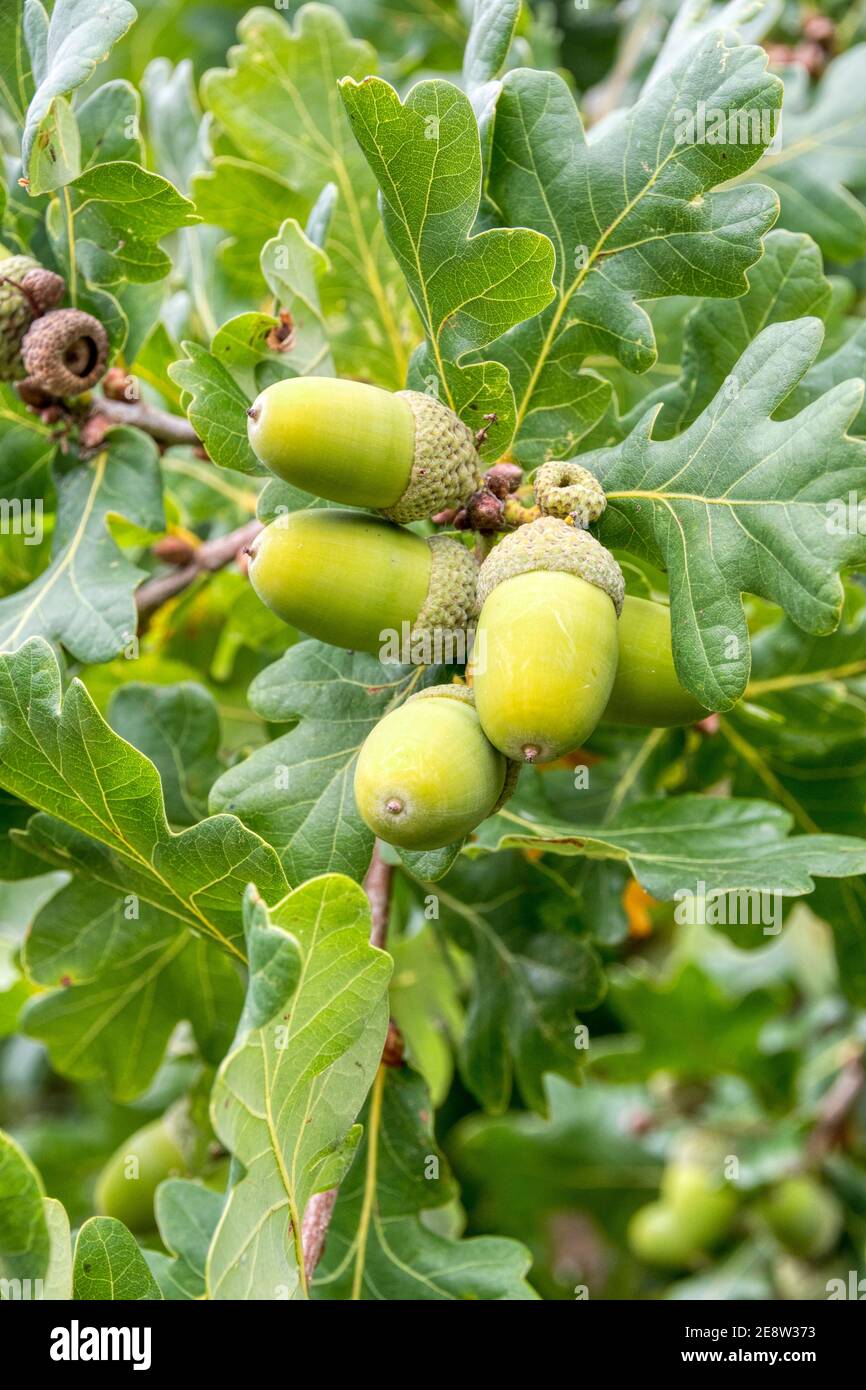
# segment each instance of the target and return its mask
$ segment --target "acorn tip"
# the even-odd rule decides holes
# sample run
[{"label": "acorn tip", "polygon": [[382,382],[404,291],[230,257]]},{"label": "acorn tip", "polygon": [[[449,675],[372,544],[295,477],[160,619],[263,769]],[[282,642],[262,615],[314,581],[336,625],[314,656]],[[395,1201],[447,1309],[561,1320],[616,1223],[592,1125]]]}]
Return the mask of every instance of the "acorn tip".
[{"label": "acorn tip", "polygon": [[540,750],[536,745],[526,744],[522,750],[525,762],[532,764],[537,760],[540,754]]}]

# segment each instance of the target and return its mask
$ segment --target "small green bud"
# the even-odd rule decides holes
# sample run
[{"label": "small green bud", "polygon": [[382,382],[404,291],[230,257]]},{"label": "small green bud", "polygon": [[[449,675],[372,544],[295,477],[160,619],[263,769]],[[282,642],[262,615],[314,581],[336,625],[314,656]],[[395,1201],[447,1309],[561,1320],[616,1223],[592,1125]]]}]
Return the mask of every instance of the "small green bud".
[{"label": "small green bud", "polygon": [[692,1162],[674,1162],[666,1169],[661,1186],[661,1196],[683,1219],[688,1229],[690,1238],[696,1248],[710,1249],[728,1234],[737,1208],[737,1197],[735,1191],[721,1181],[715,1181],[703,1165]]},{"label": "small green bud", "polygon": [[602,516],[606,506],[606,497],[602,486],[592,474],[573,461],[549,461],[538,469],[533,482],[536,500],[542,513],[562,518],[571,517],[576,525],[585,528]]}]

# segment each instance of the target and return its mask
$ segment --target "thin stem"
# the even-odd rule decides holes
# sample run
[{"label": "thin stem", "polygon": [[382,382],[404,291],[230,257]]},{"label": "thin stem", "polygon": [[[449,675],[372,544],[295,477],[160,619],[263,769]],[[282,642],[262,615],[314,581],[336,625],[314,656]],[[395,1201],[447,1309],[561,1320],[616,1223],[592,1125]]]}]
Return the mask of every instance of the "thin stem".
[{"label": "thin stem", "polygon": [[866,1085],[866,1068],[864,1064],[864,1050],[861,1044],[852,1040],[850,1054],[820,1104],[816,1125],[808,1141],[808,1151],[811,1158],[816,1161],[829,1151],[843,1142],[851,1114],[858,1103]]},{"label": "thin stem", "polygon": [[743,698],[747,701],[767,693],[823,683],[843,681],[866,674],[866,661],[857,661],[821,670],[812,670],[749,682]]},{"label": "thin stem", "polygon": [[385,946],[390,908],[390,899],[393,871],[392,866],[386,863],[381,856],[377,840],[364,884],[364,888],[370,904],[372,921],[370,937],[371,944],[381,949]]},{"label": "thin stem", "polygon": [[[378,1142],[386,1068],[384,1063],[379,1066],[373,1086],[367,1127],[368,1147],[364,1199],[359,1230],[358,1253],[353,1279],[352,1300],[359,1300],[362,1292],[366,1241],[375,1204]],[[393,868],[382,859],[377,840],[364,884],[371,910],[370,943],[382,950],[385,946],[390,909]],[[303,1259],[309,1281],[324,1250],[330,1222],[338,1195],[337,1188],[313,1195],[307,1205],[303,1220]]]},{"label": "thin stem", "polygon": [[303,1224],[299,1221],[296,1207],[292,1194],[289,1198],[289,1208],[293,1242],[296,1262],[298,1270],[301,1295],[305,1300],[309,1300],[309,1276],[303,1244]]},{"label": "thin stem", "polygon": [[303,1261],[308,1282],[311,1279],[324,1249],[328,1229],[338,1193],[337,1187],[324,1192],[316,1193],[310,1198],[305,1211],[302,1224],[302,1241]]},{"label": "thin stem", "polygon": [[229,534],[201,544],[196,550],[190,563],[163,576],[146,581],[136,592],[136,601],[139,618],[139,630],[143,629],[154,612],[165,603],[185,590],[203,573],[215,572],[230,564],[239,551],[250,544],[264,527],[258,520],[252,520]]},{"label": "thin stem", "polygon": [[386,1070],[385,1065],[380,1063],[371,1093],[371,1102],[367,1125],[368,1142],[364,1197],[359,1223],[357,1251],[351,1296],[351,1301],[359,1301],[362,1295],[367,1241],[376,1201],[376,1189],[379,1135]]},{"label": "thin stem", "polygon": [[116,400],[101,396],[95,403],[91,420],[101,416],[112,425],[128,425],[142,430],[159,443],[167,445],[198,445],[200,441],[196,431],[185,417],[161,410],[142,401]]},{"label": "thin stem", "polygon": [[75,240],[72,205],[68,187],[64,186],[60,191],[66,228],[68,248],[69,270],[68,293],[72,306],[77,306],[77,269],[75,253]]},{"label": "thin stem", "polygon": [[748,741],[740,735],[728,720],[722,719],[719,726],[720,732],[739,755],[755,773],[778,801],[791,812],[798,824],[808,833],[819,833],[819,828],[798,801],[787,789]]}]

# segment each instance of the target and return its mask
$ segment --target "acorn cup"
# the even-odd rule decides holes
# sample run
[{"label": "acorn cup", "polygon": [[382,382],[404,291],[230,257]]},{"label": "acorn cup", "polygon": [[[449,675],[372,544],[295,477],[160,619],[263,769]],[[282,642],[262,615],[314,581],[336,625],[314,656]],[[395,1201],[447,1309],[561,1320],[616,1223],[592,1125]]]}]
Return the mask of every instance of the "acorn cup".
[{"label": "acorn cup", "polygon": [[456,506],[481,485],[481,467],[472,431],[446,406],[433,397],[413,391],[390,392],[374,386],[344,379],[297,377],[274,383],[258,396],[248,412],[248,438],[255,455],[277,476],[313,495],[344,504],[375,509],[397,523],[428,518],[447,507]]},{"label": "acorn cup", "polygon": [[37,318],[57,304],[65,292],[65,282],[61,276],[40,266],[36,260],[26,254],[0,258],[0,381],[20,381],[29,374],[22,355],[22,342],[28,330]]},{"label": "acorn cup", "polygon": [[373,729],[362,746],[356,767],[354,790],[357,810],[368,827],[387,843],[411,850],[434,850],[462,840],[509,798],[517,772],[484,736],[469,688],[458,685],[441,685],[418,693],[386,716]]},{"label": "acorn cup", "polygon": [[602,717],[603,722],[654,727],[670,727],[698,722],[710,713],[680,684],[675,668],[672,647],[670,610],[666,605],[626,594],[617,627],[618,662],[609,700]]},{"label": "acorn cup", "polygon": [[478,598],[481,609],[475,640],[472,679],[479,719],[488,739],[509,758],[532,763],[551,762],[576,748],[592,733],[608,704],[618,663],[617,620],[623,604],[624,584],[621,570],[609,552],[585,530],[554,516],[543,516],[508,535],[494,549],[479,570]]},{"label": "acorn cup", "polygon": [[406,659],[390,649],[394,633],[400,644],[407,635],[412,645],[424,644],[423,661],[445,659],[435,655],[435,647],[449,644],[469,626],[476,612],[477,562],[464,544],[445,536],[423,538],[383,518],[357,512],[321,509],[292,513],[271,523],[252,543],[248,573],[257,595],[282,619],[310,635],[342,648],[380,654],[395,659]]},{"label": "acorn cup", "polygon": [[70,397],[80,394],[95,385],[105,373],[109,349],[108,338],[104,327],[93,315],[74,308],[54,309],[34,320],[21,342],[21,353],[26,374],[25,386],[36,388],[56,397]]}]

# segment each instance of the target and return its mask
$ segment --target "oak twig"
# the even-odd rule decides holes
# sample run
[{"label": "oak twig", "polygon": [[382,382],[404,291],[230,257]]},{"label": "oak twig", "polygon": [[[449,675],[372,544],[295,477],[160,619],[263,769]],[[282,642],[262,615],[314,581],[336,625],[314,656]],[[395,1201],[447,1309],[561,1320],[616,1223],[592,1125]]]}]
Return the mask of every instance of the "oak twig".
[{"label": "oak twig", "polygon": [[200,445],[200,438],[186,417],[161,410],[143,401],[131,401],[100,396],[94,403],[93,411],[88,424],[92,432],[94,424],[100,417],[107,422],[107,427],[126,425],[135,427],[150,435],[156,442],[165,445]]},{"label": "oak twig", "polygon": [[814,1160],[820,1160],[824,1154],[843,1144],[850,1116],[866,1085],[866,1068],[863,1049],[858,1046],[845,1061],[821,1102],[815,1126],[809,1138],[808,1145],[809,1156]]},{"label": "oak twig", "polygon": [[377,841],[364,883],[364,888],[371,906],[372,923],[370,937],[371,944],[381,949],[385,947],[390,909],[390,896],[393,871],[392,866],[386,863],[381,856]]},{"label": "oak twig", "polygon": [[307,1204],[302,1223],[302,1239],[304,1264],[308,1280],[310,1280],[323,1252],[330,1222],[338,1194],[338,1188],[334,1188],[314,1194]]},{"label": "oak twig", "polygon": [[202,543],[194,552],[194,559],[188,564],[175,569],[164,575],[146,581],[135,591],[140,630],[146,625],[147,621],[160,606],[182,592],[202,573],[216,572],[232,562],[237,554],[252,542],[264,527],[258,520],[252,520],[229,534]]}]

